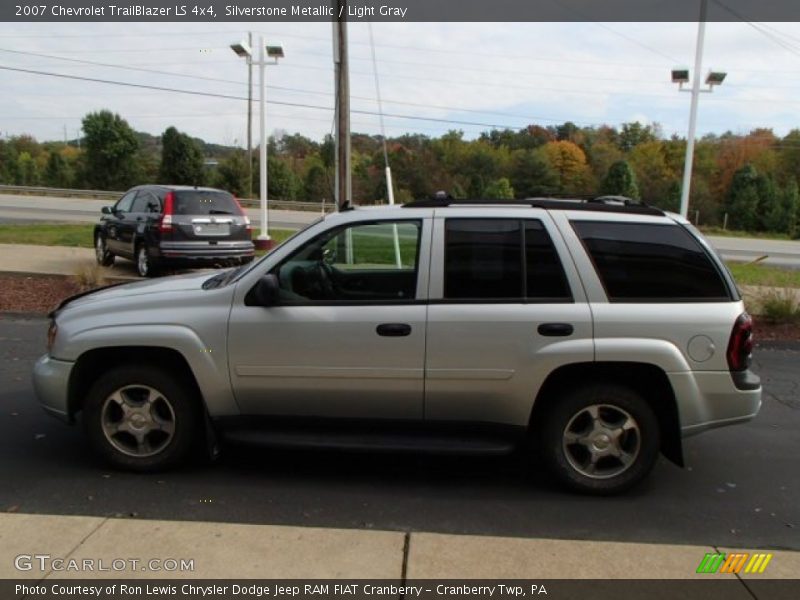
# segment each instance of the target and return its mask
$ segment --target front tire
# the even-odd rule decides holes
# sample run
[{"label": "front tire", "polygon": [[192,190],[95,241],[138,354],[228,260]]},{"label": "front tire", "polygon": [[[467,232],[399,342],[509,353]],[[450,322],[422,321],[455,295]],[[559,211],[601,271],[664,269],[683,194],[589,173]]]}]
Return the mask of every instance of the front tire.
[{"label": "front tire", "polygon": [[114,265],[115,257],[108,249],[105,238],[101,233],[97,233],[95,237],[95,255],[97,263],[102,266],[109,266]]},{"label": "front tire", "polygon": [[659,424],[654,412],[640,394],[626,387],[613,384],[595,384],[570,391],[554,405],[545,418],[540,437],[542,454],[550,470],[561,483],[576,491],[597,495],[608,495],[622,492],[637,484],[649,474],[655,464],[660,446]]},{"label": "front tire", "polygon": [[155,367],[126,367],[113,368],[99,378],[89,391],[83,413],[83,423],[88,438],[95,451],[115,467],[135,471],[157,471],[177,466],[186,460],[194,447],[201,428],[200,408],[190,395],[191,387],[183,381]]}]

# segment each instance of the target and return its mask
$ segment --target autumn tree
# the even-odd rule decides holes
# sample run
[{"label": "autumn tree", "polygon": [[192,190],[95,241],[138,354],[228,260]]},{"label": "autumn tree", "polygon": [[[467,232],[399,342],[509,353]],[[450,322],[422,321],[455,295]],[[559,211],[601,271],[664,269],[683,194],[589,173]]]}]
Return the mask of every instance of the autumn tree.
[{"label": "autumn tree", "polygon": [[580,147],[570,141],[557,141],[546,144],[542,149],[544,158],[556,176],[559,193],[574,194],[584,193],[589,173],[584,152]]}]

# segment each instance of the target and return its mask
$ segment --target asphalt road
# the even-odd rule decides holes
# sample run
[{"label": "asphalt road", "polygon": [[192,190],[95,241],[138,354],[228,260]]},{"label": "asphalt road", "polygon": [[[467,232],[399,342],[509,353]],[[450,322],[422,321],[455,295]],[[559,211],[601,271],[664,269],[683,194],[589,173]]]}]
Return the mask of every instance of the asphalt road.
[{"label": "asphalt road", "polygon": [[90,515],[441,532],[575,539],[707,544],[743,548],[767,547],[800,550],[800,368],[800,353],[795,350],[759,349],[755,361],[767,387],[761,415],[749,424],[712,431],[685,441],[688,468],[680,469],[662,459],[646,483],[623,497],[589,498],[566,493],[521,457],[473,458],[274,451],[226,448],[216,463],[202,462],[178,471],[154,475],[136,475],[109,470],[91,454],[78,427],[69,427],[45,415],[35,401],[29,377],[33,361],[44,350],[46,323],[43,319],[0,318],[0,510],[36,513]]},{"label": "asphalt road", "polygon": [[[99,200],[10,195],[0,194],[0,223],[18,223],[42,221],[59,222],[97,222],[101,207],[110,203],[107,201]],[[800,241],[789,241],[767,240],[745,238],[709,237],[711,242],[726,260],[732,260],[744,262],[767,256],[765,263],[796,268],[800,268]],[[304,211],[270,210],[270,228],[297,229],[319,217],[319,213]],[[258,209],[247,209],[248,214],[256,225],[260,225]]]}]

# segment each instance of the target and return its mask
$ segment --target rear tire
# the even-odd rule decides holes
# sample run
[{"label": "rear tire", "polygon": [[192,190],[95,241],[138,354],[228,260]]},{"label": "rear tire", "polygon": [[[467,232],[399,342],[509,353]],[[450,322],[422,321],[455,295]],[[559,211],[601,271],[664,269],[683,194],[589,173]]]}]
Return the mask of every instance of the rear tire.
[{"label": "rear tire", "polygon": [[135,259],[137,271],[140,277],[149,278],[157,276],[158,266],[155,260],[151,257],[146,244],[142,242],[137,247],[135,255]]},{"label": "rear tire", "polygon": [[187,459],[201,433],[202,422],[200,408],[190,395],[191,386],[182,379],[168,374],[157,367],[143,366],[123,366],[112,369],[99,378],[89,391],[83,411],[83,424],[90,443],[96,452],[117,468],[136,471],[156,471],[175,467]]},{"label": "rear tire", "polygon": [[540,440],[542,456],[548,468],[560,482],[573,490],[594,495],[609,495],[623,492],[643,480],[653,468],[660,448],[660,430],[655,414],[643,397],[632,389],[620,385],[599,383],[569,391],[551,407],[540,430]]},{"label": "rear tire", "polygon": [[109,251],[104,236],[100,233],[95,234],[95,255],[97,263],[102,266],[110,266],[114,264],[115,259],[115,255]]}]

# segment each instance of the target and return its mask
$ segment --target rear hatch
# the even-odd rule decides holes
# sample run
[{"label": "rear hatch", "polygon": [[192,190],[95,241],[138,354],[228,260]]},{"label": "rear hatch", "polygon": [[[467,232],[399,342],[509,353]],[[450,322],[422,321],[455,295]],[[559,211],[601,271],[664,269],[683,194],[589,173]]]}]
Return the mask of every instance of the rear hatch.
[{"label": "rear hatch", "polygon": [[179,190],[172,192],[172,241],[247,241],[251,239],[250,223],[236,199],[230,193],[218,190]]}]

